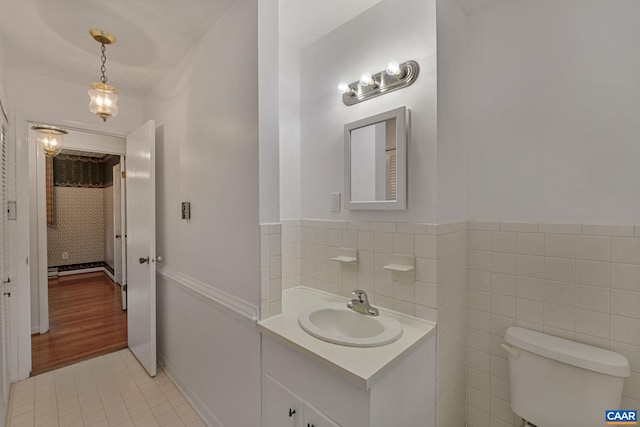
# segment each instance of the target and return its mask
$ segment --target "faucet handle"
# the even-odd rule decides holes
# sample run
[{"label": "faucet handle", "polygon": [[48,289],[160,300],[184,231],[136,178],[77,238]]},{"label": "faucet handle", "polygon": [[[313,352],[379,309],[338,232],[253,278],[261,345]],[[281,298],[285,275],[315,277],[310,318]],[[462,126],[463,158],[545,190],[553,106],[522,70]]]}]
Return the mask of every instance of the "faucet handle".
[{"label": "faucet handle", "polygon": [[355,290],[351,293],[355,296],[356,296],[361,303],[367,303],[368,305],[368,298],[367,293],[363,290]]}]

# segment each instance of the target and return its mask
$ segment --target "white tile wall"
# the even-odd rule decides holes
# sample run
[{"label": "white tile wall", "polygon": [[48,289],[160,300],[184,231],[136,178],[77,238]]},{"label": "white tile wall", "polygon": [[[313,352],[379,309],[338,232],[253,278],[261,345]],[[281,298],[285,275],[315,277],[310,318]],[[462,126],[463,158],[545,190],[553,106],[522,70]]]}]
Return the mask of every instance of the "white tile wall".
[{"label": "white tile wall", "polygon": [[[512,324],[613,350],[629,358],[634,374],[625,383],[623,407],[640,409],[640,226],[511,222],[477,220],[453,224],[422,224],[297,220],[283,220],[282,277],[283,288],[301,284],[346,296],[354,289],[363,288],[371,295],[372,303],[438,322],[438,426],[463,425],[465,400],[467,426],[513,426],[514,416],[510,408],[507,358],[501,347],[505,330]],[[391,273],[383,269],[393,252],[415,256],[415,272],[402,274]],[[357,248],[359,259],[357,265],[341,265],[330,260],[339,247]]]},{"label": "white tile wall", "polygon": [[260,225],[261,237],[260,241],[261,267],[261,296],[260,315],[261,319],[281,313],[282,278],[283,274],[282,270],[283,266],[282,256],[283,258],[282,228],[282,224],[269,224],[265,223]]},{"label": "white tile wall", "polygon": [[640,237],[638,226],[546,223],[522,223],[491,221],[468,221],[469,259],[468,284],[467,422],[470,427],[499,426],[514,426],[514,417],[509,402],[509,387],[506,354],[500,346],[506,327],[516,325],[612,350],[625,355],[630,361],[633,373],[625,382],[623,408],[640,410]]},{"label": "white tile wall", "polygon": [[[354,289],[363,289],[367,291],[373,304],[438,322],[438,425],[443,427],[463,425],[465,421],[465,352],[467,264],[467,239],[466,222],[440,225],[425,224],[358,222],[283,219],[282,280],[284,288],[303,285],[349,297]],[[415,270],[407,273],[392,272],[382,268],[389,263],[392,253],[415,257]],[[331,260],[341,247],[357,249],[358,259],[357,264],[342,264]]]},{"label": "white tile wall", "polygon": [[[302,283],[301,274],[301,255],[302,251],[301,236],[301,221],[298,219],[282,219],[282,286],[284,290],[293,287],[298,286]],[[330,237],[337,238],[334,232]]]}]

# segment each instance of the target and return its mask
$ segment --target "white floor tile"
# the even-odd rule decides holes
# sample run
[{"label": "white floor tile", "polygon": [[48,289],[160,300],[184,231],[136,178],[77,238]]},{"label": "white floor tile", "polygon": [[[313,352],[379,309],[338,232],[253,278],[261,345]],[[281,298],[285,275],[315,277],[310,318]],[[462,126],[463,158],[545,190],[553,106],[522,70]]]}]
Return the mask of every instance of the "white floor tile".
[{"label": "white floor tile", "polygon": [[201,420],[166,374],[160,368],[156,377],[151,379],[129,350],[122,350],[39,375],[14,384],[11,391],[12,395],[8,427],[34,426],[39,427],[100,427],[104,426],[131,427],[139,427],[166,426],[171,427],[204,426]]}]

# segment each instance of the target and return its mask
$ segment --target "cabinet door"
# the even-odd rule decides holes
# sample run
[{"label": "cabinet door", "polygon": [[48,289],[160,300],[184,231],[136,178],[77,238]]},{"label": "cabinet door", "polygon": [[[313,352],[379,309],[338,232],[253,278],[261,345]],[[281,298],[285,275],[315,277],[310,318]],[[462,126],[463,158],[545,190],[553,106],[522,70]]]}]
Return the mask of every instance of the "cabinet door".
[{"label": "cabinet door", "polygon": [[334,422],[325,415],[307,403],[304,403],[304,418],[303,427],[341,427],[336,423]]},{"label": "cabinet door", "polygon": [[262,427],[302,427],[303,413],[304,408],[303,401],[295,395],[289,390],[270,376],[265,373],[263,388],[263,416]]}]

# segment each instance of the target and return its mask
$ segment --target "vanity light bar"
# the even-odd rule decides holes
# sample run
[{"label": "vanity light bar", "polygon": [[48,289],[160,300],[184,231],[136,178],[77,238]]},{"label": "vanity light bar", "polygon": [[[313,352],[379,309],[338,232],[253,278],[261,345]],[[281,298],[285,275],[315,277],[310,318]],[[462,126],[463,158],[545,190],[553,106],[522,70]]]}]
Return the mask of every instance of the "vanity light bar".
[{"label": "vanity light bar", "polygon": [[353,105],[378,96],[409,86],[417,79],[420,70],[419,65],[416,61],[410,60],[400,64],[394,61],[388,64],[386,70],[373,75],[366,73],[361,76],[360,80],[349,84],[345,82],[339,84],[338,89],[342,96],[343,103],[348,106]]}]

